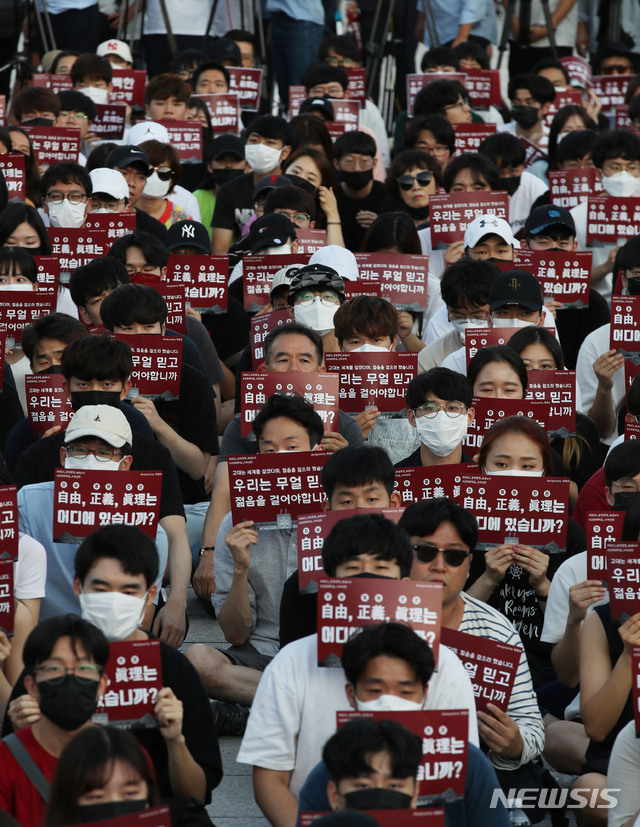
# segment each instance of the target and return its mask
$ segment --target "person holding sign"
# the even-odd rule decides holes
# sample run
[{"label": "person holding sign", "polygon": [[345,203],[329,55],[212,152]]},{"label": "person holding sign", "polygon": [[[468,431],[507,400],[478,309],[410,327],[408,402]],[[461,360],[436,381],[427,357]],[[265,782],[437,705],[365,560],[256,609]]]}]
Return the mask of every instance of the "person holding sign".
[{"label": "person holding sign", "polygon": [[498,131],[510,133],[544,151],[547,147],[549,130],[544,124],[544,120],[550,109],[556,94],[555,86],[545,77],[530,73],[518,74],[509,80],[508,94],[511,101],[511,116],[512,120],[503,126],[498,127]]}]

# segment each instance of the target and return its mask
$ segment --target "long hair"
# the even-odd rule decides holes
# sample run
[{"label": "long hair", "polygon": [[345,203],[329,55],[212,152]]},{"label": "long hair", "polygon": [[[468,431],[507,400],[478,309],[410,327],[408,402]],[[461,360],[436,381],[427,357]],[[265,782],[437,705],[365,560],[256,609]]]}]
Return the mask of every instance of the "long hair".
[{"label": "long hair", "polygon": [[496,441],[508,434],[521,434],[536,444],[539,448],[541,453],[543,466],[543,476],[553,475],[553,464],[549,439],[545,431],[538,423],[526,416],[509,416],[496,423],[488,430],[483,439],[478,455],[478,463],[480,468],[484,468],[490,449]]}]

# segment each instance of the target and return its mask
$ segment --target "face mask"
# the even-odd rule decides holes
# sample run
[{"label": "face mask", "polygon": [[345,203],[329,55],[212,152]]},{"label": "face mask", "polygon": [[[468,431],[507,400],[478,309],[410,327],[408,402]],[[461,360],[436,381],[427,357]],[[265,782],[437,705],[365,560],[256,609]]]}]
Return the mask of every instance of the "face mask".
[{"label": "face mask", "polygon": [[281,245],[267,247],[259,251],[259,254],[266,255],[276,255],[291,254],[291,245],[286,243]]},{"label": "face mask", "polygon": [[157,197],[161,198],[167,195],[168,192],[171,185],[171,180],[167,181],[162,181],[158,176],[157,172],[153,172],[147,179],[145,186],[143,190],[143,195],[150,197]]},{"label": "face mask", "polygon": [[625,170],[624,170],[609,176],[602,175],[602,186],[609,195],[613,197],[632,197],[636,192],[640,184],[639,179],[635,177]]},{"label": "face mask", "polygon": [[85,220],[86,203],[72,204],[66,198],[59,204],[49,203],[47,204],[51,226],[58,228],[81,228]]},{"label": "face mask", "polygon": [[79,90],[80,92],[90,98],[95,104],[106,104],[108,101],[108,90],[109,89],[89,86],[90,87],[85,87]]},{"label": "face mask", "polygon": [[490,326],[488,320],[484,320],[480,322],[469,319],[452,321],[451,323],[457,331],[461,342],[464,344],[466,336],[466,328],[481,329],[479,328],[486,329]]},{"label": "face mask", "polygon": [[351,350],[350,352],[358,352],[362,353],[371,352],[390,352],[390,348],[388,349],[384,347],[374,345],[374,344],[365,343],[365,344]]},{"label": "face mask", "polygon": [[294,313],[295,321],[312,329],[323,335],[333,329],[333,318],[338,308],[338,305],[327,306],[322,303],[319,296],[316,296],[311,304],[306,306],[300,305],[294,305]]},{"label": "face mask", "polygon": [[497,470],[490,470],[484,469],[484,473],[491,476],[520,477],[542,477],[544,472],[542,469],[538,471],[534,470],[503,469]]},{"label": "face mask", "polygon": [[141,598],[118,592],[103,592],[99,593],[80,593],[79,598],[82,618],[98,627],[109,641],[122,641],[129,637],[138,627],[142,620],[146,603],[146,596]]},{"label": "face mask", "polygon": [[539,109],[527,106],[514,106],[511,110],[511,117],[522,129],[527,130],[532,129],[538,121],[539,115]]},{"label": "face mask", "polygon": [[370,788],[368,789],[355,790],[344,795],[345,808],[349,810],[367,810],[408,809],[411,807],[412,797],[406,793],[402,793],[396,790],[381,788]]},{"label": "face mask", "polygon": [[531,322],[515,318],[511,319],[504,319],[500,318],[494,319],[492,317],[493,328],[523,328],[531,326],[536,326],[538,320],[535,322]]},{"label": "face mask", "polygon": [[614,500],[613,510],[618,511],[627,511],[635,497],[637,496],[637,492],[627,491],[621,491],[613,494]]},{"label": "face mask", "polygon": [[365,188],[373,179],[373,169],[365,171],[340,171],[340,180],[346,184],[351,189],[355,191],[359,191]]},{"label": "face mask", "polygon": [[512,177],[500,178],[500,188],[504,190],[511,196],[514,194],[519,187],[521,182],[521,176],[510,176]]},{"label": "face mask", "polygon": [[286,173],[285,176],[287,178],[291,181],[293,186],[299,187],[307,192],[315,198],[317,192],[317,188],[312,183],[301,177],[293,174]]},{"label": "face mask", "polygon": [[567,131],[569,132],[562,132],[557,135],[556,141],[556,145],[557,145],[571,132]]},{"label": "face mask", "polygon": [[463,414],[455,418],[447,416],[446,411],[440,410],[434,418],[420,417],[415,419],[416,426],[420,440],[432,453],[439,457],[448,456],[461,442],[467,432],[468,421],[467,416]]},{"label": "face mask", "polygon": [[244,171],[240,169],[215,169],[210,174],[212,182],[219,185],[226,183],[244,174]]},{"label": "face mask", "polygon": [[103,462],[98,460],[93,454],[89,454],[84,458],[66,456],[64,465],[65,469],[84,470],[111,471],[117,471],[119,468],[120,461],[112,460]]},{"label": "face mask", "polygon": [[636,277],[632,277],[627,279],[627,286],[626,290],[628,295],[640,295],[640,278]]},{"label": "face mask", "polygon": [[5,291],[22,292],[33,292],[33,284],[27,284],[13,283],[11,284],[4,284],[0,285],[0,290],[4,292]]},{"label": "face mask", "polygon": [[55,120],[41,117],[35,117],[30,119],[21,121],[21,126],[53,126]]},{"label": "face mask", "polygon": [[[362,701],[357,698],[355,698],[358,711],[418,711],[423,709],[424,700],[421,704],[399,696],[387,694],[382,694],[375,699],[368,701]],[[355,695],[355,687],[354,689],[354,697]]]},{"label": "face mask", "polygon": [[47,368],[43,370],[37,373],[44,374],[62,374],[61,365],[52,365]]},{"label": "face mask", "polygon": [[278,166],[283,150],[272,147],[262,144],[247,144],[245,147],[245,160],[253,171],[259,174],[266,174],[271,172]]},{"label": "face mask", "polygon": [[412,207],[405,204],[403,206],[403,211],[407,213],[412,219],[417,220],[427,220],[429,217],[429,207],[428,205],[420,207]]},{"label": "face mask", "polygon": [[42,715],[59,727],[67,731],[77,730],[89,720],[96,710],[97,706],[97,692],[99,683],[95,680],[88,683],[78,683],[73,675],[67,673],[61,682],[44,681],[36,684],[40,697],[39,705]]},{"label": "face mask", "polygon": [[83,823],[88,823],[110,819],[119,816],[123,816],[143,811],[147,808],[147,799],[141,800],[128,800],[104,802],[90,805],[78,805],[78,813]]},{"label": "face mask", "polygon": [[89,390],[91,391],[72,391],[70,395],[71,405],[75,413],[85,405],[107,405],[118,408],[120,404],[120,391]]}]

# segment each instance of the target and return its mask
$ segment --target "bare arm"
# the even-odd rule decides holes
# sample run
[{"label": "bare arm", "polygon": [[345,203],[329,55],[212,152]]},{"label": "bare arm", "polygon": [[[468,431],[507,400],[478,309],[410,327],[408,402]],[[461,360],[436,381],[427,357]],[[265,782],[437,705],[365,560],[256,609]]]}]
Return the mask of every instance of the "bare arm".
[{"label": "bare arm", "polygon": [[212,253],[215,255],[223,255],[227,253],[233,239],[233,232],[234,231],[222,228],[213,228],[212,233]]},{"label": "bare arm", "polygon": [[253,782],[255,799],[262,811],[273,827],[295,827],[298,807],[295,798],[289,789],[289,783],[291,775],[291,771],[284,771],[272,770],[254,766],[253,771]]},{"label": "bare arm", "polygon": [[234,572],[228,595],[218,615],[218,619],[226,640],[233,645],[242,646],[249,639],[254,623],[249,597],[248,574],[250,562],[251,545],[256,545],[258,541],[258,533],[252,527],[254,521],[243,521],[235,526],[226,534],[225,541],[234,560]]},{"label": "bare arm", "polygon": [[206,795],[206,777],[203,769],[195,760],[187,747],[185,738],[182,732],[183,714],[183,704],[169,687],[163,687],[158,694],[158,699],[154,709],[154,713],[160,725],[160,733],[164,739],[167,749],[169,773],[173,795],[180,798],[197,798],[203,801]]},{"label": "bare arm", "polygon": [[191,555],[184,517],[177,515],[167,515],[159,520],[168,537],[168,569],[170,581],[170,593],[166,604],[158,613],[153,629],[153,633],[169,644],[177,648],[182,644],[186,633],[185,617],[187,593],[191,571]]},{"label": "bare arm", "polygon": [[609,350],[597,358],[593,365],[593,369],[598,379],[598,383],[595,398],[588,415],[595,422],[600,438],[606,438],[611,434],[616,424],[615,406],[612,393],[614,382],[614,375],[624,364],[624,358],[613,350]]},{"label": "bare arm", "polygon": [[575,687],[580,679],[580,664],[579,657],[581,628],[589,605],[603,598],[606,591],[599,581],[584,581],[569,587],[569,612],[563,637],[559,642],[553,645],[551,659],[560,682],[570,687]]},{"label": "bare arm", "polygon": [[204,522],[201,543],[203,548],[210,547],[208,551],[203,551],[193,577],[193,589],[199,597],[209,600],[215,591],[215,584],[213,550],[219,528],[223,518],[230,510],[229,480],[227,462],[218,462],[215,472],[215,477],[211,500]]}]

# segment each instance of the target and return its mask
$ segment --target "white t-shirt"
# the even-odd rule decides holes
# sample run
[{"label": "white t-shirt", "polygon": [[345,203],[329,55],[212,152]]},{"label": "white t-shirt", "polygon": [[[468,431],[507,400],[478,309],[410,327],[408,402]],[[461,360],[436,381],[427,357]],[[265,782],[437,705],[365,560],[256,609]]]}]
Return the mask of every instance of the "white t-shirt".
[{"label": "white t-shirt", "polygon": [[[610,324],[602,326],[589,334],[584,340],[579,351],[576,366],[576,382],[580,389],[582,400],[582,409],[587,416],[595,400],[598,385],[598,381],[593,366],[596,359],[610,349]],[[615,409],[625,396],[624,368],[617,370],[613,377],[612,399]],[[615,424],[610,434],[601,440],[609,445],[618,437],[617,428]]]},{"label": "white t-shirt", "polygon": [[[592,261],[592,269],[601,265],[607,260],[612,249],[617,246],[624,244],[628,239],[621,239],[618,244],[606,244],[595,241],[588,245],[586,240],[587,220],[587,198],[570,210],[576,229],[576,238],[579,250],[591,250],[593,254]],[[602,279],[591,286],[596,290],[605,298],[610,299],[613,286],[613,275],[611,271]]]},{"label": "white t-shirt", "polygon": [[544,193],[548,191],[548,186],[536,176],[525,170],[522,174],[520,185],[510,197],[509,216],[509,222],[514,235],[524,228],[525,223],[531,211],[534,202]]},{"label": "white t-shirt", "polygon": [[19,555],[18,560],[14,565],[14,596],[18,599],[32,599],[44,597],[47,572],[47,558],[46,551],[43,545],[31,536],[19,533]]},{"label": "white t-shirt", "polygon": [[[174,35],[189,35],[204,36],[206,24],[209,18],[213,0],[190,0],[186,3],[179,0],[166,0],[166,6],[170,24]],[[217,4],[216,12],[209,34],[213,36],[221,36],[231,29],[240,27],[241,4],[230,0],[223,0]],[[161,9],[160,0],[147,0],[144,27],[144,34],[166,34],[166,28]]]},{"label": "white t-shirt", "polygon": [[[549,128],[544,125],[542,127],[542,135],[536,145],[545,152],[548,148],[549,132]],[[516,129],[517,125],[515,121],[510,121],[502,126],[497,126],[497,132],[506,132],[514,135],[518,138]]]},{"label": "white t-shirt", "polygon": [[167,197],[171,201],[181,207],[196,221],[201,222],[201,216],[199,204],[195,196],[188,190],[178,185],[173,190]]},{"label": "white t-shirt", "polygon": [[[557,570],[551,581],[544,618],[544,623],[540,641],[553,644],[557,643],[563,638],[569,613],[569,590],[571,586],[583,582],[587,579],[587,552],[584,551],[567,558]],[[591,612],[597,606],[604,605],[609,602],[608,592],[604,598],[588,607],[587,613]]]}]

